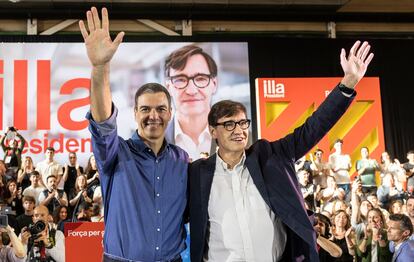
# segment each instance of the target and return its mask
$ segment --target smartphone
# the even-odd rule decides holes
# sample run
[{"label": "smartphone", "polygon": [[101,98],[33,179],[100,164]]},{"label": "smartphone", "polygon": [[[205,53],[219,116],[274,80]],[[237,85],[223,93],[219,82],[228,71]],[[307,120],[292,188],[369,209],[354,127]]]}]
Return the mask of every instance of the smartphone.
[{"label": "smartphone", "polygon": [[8,223],[8,216],[4,214],[0,214],[0,227],[7,227]]}]

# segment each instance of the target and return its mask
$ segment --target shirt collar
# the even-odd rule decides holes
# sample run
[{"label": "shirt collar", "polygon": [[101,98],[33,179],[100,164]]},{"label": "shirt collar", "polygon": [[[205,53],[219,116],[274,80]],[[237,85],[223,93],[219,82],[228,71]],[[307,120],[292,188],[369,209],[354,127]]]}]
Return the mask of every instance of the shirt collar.
[{"label": "shirt collar", "polygon": [[[185,134],[181,128],[180,124],[177,117],[174,117],[174,141],[176,141],[178,137],[183,135],[187,136],[189,135]],[[208,130],[208,125],[206,125],[205,129],[201,132],[198,138],[197,138],[199,143],[202,142],[203,142],[203,140],[210,137],[209,128]]]},{"label": "shirt collar", "polygon": [[[228,166],[226,162],[220,157],[218,153],[217,152],[216,167],[218,167],[219,166],[221,170],[226,171],[232,171],[226,166]],[[245,162],[246,156],[244,151],[243,154],[240,160],[234,167],[232,170],[238,170],[243,168]]]},{"label": "shirt collar", "polygon": [[[131,139],[136,146],[137,146],[137,150],[140,152],[151,150],[151,148],[146,144],[144,142],[138,134],[138,133],[137,129],[133,134],[131,138]],[[165,137],[163,143],[164,150],[162,150],[163,152],[170,149],[170,144],[166,141]]]}]

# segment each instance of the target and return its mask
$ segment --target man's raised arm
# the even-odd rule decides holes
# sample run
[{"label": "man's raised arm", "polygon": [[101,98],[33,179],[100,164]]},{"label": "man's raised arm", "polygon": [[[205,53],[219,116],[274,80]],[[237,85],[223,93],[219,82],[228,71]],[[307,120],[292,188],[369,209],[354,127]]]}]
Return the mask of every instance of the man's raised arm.
[{"label": "man's raised arm", "polygon": [[84,39],[88,57],[92,65],[91,88],[90,94],[91,104],[91,111],[93,119],[97,122],[101,122],[107,119],[111,116],[112,99],[111,96],[109,75],[110,67],[110,61],[115,53],[124,36],[124,32],[119,32],[114,41],[111,40],[109,29],[109,22],[107,8],[102,8],[102,21],[100,20],[97,8],[93,7],[86,13],[87,19],[88,30],[87,30],[83,21],[79,21],[80,30]]}]

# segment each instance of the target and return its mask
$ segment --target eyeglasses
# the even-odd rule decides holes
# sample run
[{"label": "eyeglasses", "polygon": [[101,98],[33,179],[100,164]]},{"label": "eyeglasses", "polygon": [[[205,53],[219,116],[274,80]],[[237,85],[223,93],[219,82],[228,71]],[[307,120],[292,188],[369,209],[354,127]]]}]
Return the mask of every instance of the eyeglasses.
[{"label": "eyeglasses", "polygon": [[189,77],[185,75],[181,75],[173,76],[169,77],[170,80],[174,87],[178,89],[183,89],[187,87],[188,85],[190,80],[192,80],[195,86],[199,88],[204,88],[208,86],[212,77],[214,77],[213,75],[203,74],[198,74],[192,77]]},{"label": "eyeglasses", "polygon": [[251,121],[252,120],[247,119],[243,119],[241,120],[236,122],[236,121],[231,120],[220,123],[216,123],[216,126],[222,125],[227,131],[233,131],[236,127],[237,123],[243,131],[248,128],[249,128]]}]

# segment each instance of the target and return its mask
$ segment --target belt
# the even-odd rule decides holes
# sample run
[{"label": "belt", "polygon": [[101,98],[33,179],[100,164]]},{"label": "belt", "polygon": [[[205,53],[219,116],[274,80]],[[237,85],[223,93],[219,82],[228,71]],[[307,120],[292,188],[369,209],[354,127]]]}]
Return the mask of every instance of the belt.
[{"label": "belt", "polygon": [[[105,253],[104,253],[102,261],[105,262],[133,262],[133,260],[124,259],[120,258],[117,258],[109,255]],[[182,260],[181,256],[177,256],[179,257],[169,260],[163,260],[159,262],[182,262]],[[139,262],[138,260],[137,262]]]}]

